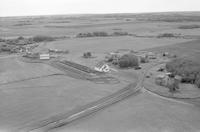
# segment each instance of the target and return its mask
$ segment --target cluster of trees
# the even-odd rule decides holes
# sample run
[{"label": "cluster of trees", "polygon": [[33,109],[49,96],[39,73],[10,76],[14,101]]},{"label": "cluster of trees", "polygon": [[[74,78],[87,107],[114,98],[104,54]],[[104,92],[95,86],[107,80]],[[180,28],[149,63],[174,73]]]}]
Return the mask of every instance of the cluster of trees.
[{"label": "cluster of trees", "polygon": [[31,38],[25,38],[21,36],[15,39],[6,39],[5,42],[6,44],[15,45],[25,45],[34,43],[33,39]]},{"label": "cluster of trees", "polygon": [[79,33],[76,37],[82,38],[83,37],[104,37],[109,36],[108,33],[100,31],[99,32],[95,32],[89,33],[91,32],[85,33]]},{"label": "cluster of trees", "polygon": [[158,14],[160,15],[156,14],[158,15],[151,15],[143,17],[139,17],[138,20],[142,21],[146,20],[145,21],[162,22],[199,22],[200,20],[200,18],[195,15],[168,15]]},{"label": "cluster of trees", "polygon": [[13,53],[17,53],[21,47],[20,47],[13,45],[1,45],[0,48],[0,52],[4,52]]},{"label": "cluster of trees", "polygon": [[25,38],[21,36],[17,38],[11,39],[4,39],[0,38],[0,42],[5,42],[6,44],[13,45],[23,45],[32,44],[36,42],[52,41],[56,40],[55,39],[54,37],[47,36],[43,36],[39,35],[37,36],[32,37],[28,38]]},{"label": "cluster of trees", "polygon": [[25,48],[23,46],[25,45],[32,44],[37,42],[52,41],[56,39],[57,38],[46,36],[37,36],[26,38],[25,38],[21,36],[17,38],[8,39],[4,39],[0,38],[0,42],[2,42],[2,45],[0,47],[0,51],[3,52],[15,53],[19,52],[23,49]]},{"label": "cluster of trees", "polygon": [[114,32],[113,31],[112,36],[126,36],[131,35],[127,32],[117,31],[119,32]]},{"label": "cluster of trees", "polygon": [[182,82],[195,84],[196,85],[200,88],[200,63],[196,62],[195,61],[184,58],[178,58],[180,59],[175,59],[170,62],[166,64],[166,67],[167,71],[171,72],[175,75],[180,75],[182,78]]},{"label": "cluster of trees", "polygon": [[91,58],[92,57],[92,53],[90,52],[85,52],[84,54],[83,52],[83,57],[86,58]]},{"label": "cluster of trees", "polygon": [[7,40],[0,38],[0,42],[5,42]]},{"label": "cluster of trees", "polygon": [[106,32],[101,31],[97,31],[95,32],[91,32],[93,33],[87,32],[89,33],[79,33],[76,37],[80,38],[89,37],[100,37],[115,36],[126,36],[131,35],[127,32],[118,31],[120,32],[114,32],[110,34],[109,34]]},{"label": "cluster of trees", "polygon": [[162,33],[164,34],[160,34],[156,37],[161,38],[163,38],[168,37],[166,38],[175,37],[179,37],[179,35],[171,33]]},{"label": "cluster of trees", "polygon": [[191,25],[182,25],[177,28],[181,29],[191,29],[200,28],[200,25],[196,25],[195,24]]},{"label": "cluster of trees", "polygon": [[122,56],[119,60],[119,65],[121,68],[134,67],[138,67],[139,65],[139,61],[137,56],[133,54],[126,54]]},{"label": "cluster of trees", "polygon": [[53,37],[49,36],[37,35],[39,36],[35,36],[31,39],[35,42],[39,42],[50,41],[54,41],[56,39]]}]

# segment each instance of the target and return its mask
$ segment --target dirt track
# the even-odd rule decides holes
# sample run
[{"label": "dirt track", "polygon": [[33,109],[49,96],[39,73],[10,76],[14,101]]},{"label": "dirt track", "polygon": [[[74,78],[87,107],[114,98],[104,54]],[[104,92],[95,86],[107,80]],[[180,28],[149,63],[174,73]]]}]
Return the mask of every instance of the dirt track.
[{"label": "dirt track", "polygon": [[[122,89],[111,95],[101,99],[97,101],[80,108],[78,108],[74,110],[63,114],[57,115],[54,116],[42,121],[34,123],[19,129],[18,131],[21,132],[42,132],[62,126],[67,124],[77,119],[79,119],[86,116],[91,114],[106,107],[119,101],[124,99],[125,98],[138,92],[139,88],[135,83],[134,83]],[[136,87],[135,88],[135,89],[132,88]]]},{"label": "dirt track", "polygon": [[[84,131],[91,132],[105,132],[110,131],[110,132],[133,131],[140,131],[161,132],[169,131],[170,132],[177,132],[181,131],[186,132],[199,132],[200,128],[198,124],[199,120],[199,108],[191,104],[180,101],[174,100],[175,99],[170,99],[156,95],[145,90],[143,90],[143,93],[137,96],[133,96],[114,105],[102,111],[100,111],[96,114],[91,115],[82,119],[75,121],[65,127],[66,123],[62,123],[53,127],[55,129],[50,129],[50,131],[55,132],[75,131],[80,132]],[[138,86],[141,86],[140,82]]]},{"label": "dirt track", "polygon": [[70,123],[73,121],[81,118],[91,114],[104,108],[109,106],[126,98],[132,95],[134,95],[142,88],[142,84],[146,73],[149,68],[145,68],[147,69],[144,69],[140,76],[138,78],[137,85],[136,83],[132,83],[130,84],[126,87],[112,94],[97,101],[77,109],[71,111],[71,112],[53,116],[45,120],[40,121],[33,124],[30,124],[19,129],[18,131],[21,132],[33,131],[37,132],[41,132],[50,130]]},{"label": "dirt track", "polygon": [[181,103],[174,102],[157,97],[150,94],[145,92],[136,96],[131,96],[125,100],[122,101],[103,110],[89,116],[81,119],[59,128],[51,130],[50,132],[199,132],[200,128],[199,124],[200,120],[199,109],[200,108],[189,105]]}]

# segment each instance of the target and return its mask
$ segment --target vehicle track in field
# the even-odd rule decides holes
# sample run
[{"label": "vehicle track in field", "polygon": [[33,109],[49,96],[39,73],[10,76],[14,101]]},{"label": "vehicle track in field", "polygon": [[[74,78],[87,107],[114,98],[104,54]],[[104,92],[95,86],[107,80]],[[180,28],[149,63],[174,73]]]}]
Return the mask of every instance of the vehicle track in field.
[{"label": "vehicle track in field", "polygon": [[138,92],[139,91],[139,87],[135,87],[138,85],[135,83],[133,83],[122,89],[110,95],[99,100],[86,105],[79,108],[77,108],[71,111],[66,113],[62,113],[49,118],[45,120],[40,121],[35,123],[26,125],[22,128],[19,129],[18,132],[42,132],[59,127],[60,127],[69,123],[73,121],[86,116],[93,113],[98,111],[102,109],[120,101]]},{"label": "vehicle track in field", "polygon": [[79,108],[77,108],[71,111],[66,113],[62,113],[49,118],[35,123],[28,124],[17,130],[19,132],[41,132],[48,131],[48,130],[63,126],[64,125],[68,124],[73,121],[91,114],[105,108],[122,100],[132,95],[136,95],[140,90],[140,86],[143,80],[143,76],[141,76],[136,82],[132,83],[120,90],[110,95],[99,100],[88,104]]},{"label": "vehicle track in field", "polygon": [[[0,83],[0,86],[7,85],[15,83],[27,81],[37,79],[49,77],[54,76],[62,76],[66,74],[54,73],[56,74],[52,74],[40,76],[33,77],[24,79],[13,81],[8,82],[4,83]],[[0,89],[2,89],[1,87]]]},{"label": "vehicle track in field", "polygon": [[[79,108],[75,108],[74,110],[64,113],[61,113],[57,115],[51,117],[47,119],[43,120],[33,123],[27,124],[20,128],[14,131],[21,132],[45,132],[56,128],[61,127],[70,123],[74,121],[89,115],[100,110],[101,110],[129,97],[129,96],[138,95],[137,93],[140,93],[142,88],[144,88],[142,86],[144,79],[145,76],[149,68],[149,67],[143,70],[138,78],[138,81],[131,83],[127,86],[120,90],[112,94],[97,101],[90,103]],[[157,65],[155,64],[153,65],[151,65],[151,67]]]}]

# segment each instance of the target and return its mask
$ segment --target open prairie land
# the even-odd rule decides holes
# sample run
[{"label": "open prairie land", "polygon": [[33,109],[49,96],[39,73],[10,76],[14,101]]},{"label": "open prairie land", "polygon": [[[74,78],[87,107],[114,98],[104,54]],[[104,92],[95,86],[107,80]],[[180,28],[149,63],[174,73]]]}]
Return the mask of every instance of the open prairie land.
[{"label": "open prairie land", "polygon": [[136,96],[134,96],[129,98],[121,102],[95,114],[93,114],[87,117],[74,122],[66,126],[52,130],[52,132],[64,132],[68,131],[73,132],[109,132],[107,131],[116,132],[126,131],[141,132],[177,132],[181,131],[186,132],[197,132],[200,130],[199,121],[199,108],[189,105],[191,104],[186,104],[178,102],[174,102],[169,100],[162,99],[152,95],[147,92]]},{"label": "open prairie land", "polygon": [[8,37],[29,36],[39,35],[58,36],[72,36],[82,32],[86,32],[103,31],[107,32],[120,31],[125,31],[129,33],[140,35],[157,35],[161,33],[173,33],[187,35],[199,35],[200,31],[199,24],[199,12],[184,12],[182,13],[161,13],[153,14],[149,13],[145,14],[121,14],[87,15],[63,16],[65,15],[51,16],[39,16],[31,17],[33,16],[25,17],[16,17],[0,18],[1,25],[0,28],[1,33],[0,37]]},{"label": "open prairie land", "polygon": [[60,76],[51,76],[38,78],[4,85],[0,85],[0,104],[1,102],[0,111],[1,115],[0,126],[2,130],[6,130],[8,131],[15,128],[19,128],[26,124],[33,123],[37,121],[43,120],[57,114],[64,113],[73,109],[87,104],[97,100],[114,92],[124,87],[129,83],[126,82],[118,84],[111,84],[113,85],[105,84],[97,84],[92,82],[75,79],[65,76]]},{"label": "open prairie land", "polygon": [[177,39],[171,38],[173,39],[169,39],[145,38],[138,38],[127,36],[123,36],[125,37],[111,37],[101,38],[103,37],[97,38],[83,38],[73,39],[63,40],[52,42],[47,45],[46,44],[47,48],[68,49],[74,53],[82,53],[85,51],[91,51],[95,53],[104,53],[114,51],[121,49],[128,49],[137,51],[139,50],[143,50],[147,48],[150,48],[160,46],[172,45],[178,43],[186,41],[182,39]]}]

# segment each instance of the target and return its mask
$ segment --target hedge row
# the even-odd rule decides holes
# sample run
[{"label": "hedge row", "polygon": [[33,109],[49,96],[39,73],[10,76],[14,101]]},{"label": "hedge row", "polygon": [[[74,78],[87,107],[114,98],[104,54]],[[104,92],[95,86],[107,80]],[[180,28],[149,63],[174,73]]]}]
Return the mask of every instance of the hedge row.
[{"label": "hedge row", "polygon": [[83,33],[79,33],[76,37],[80,38],[89,37],[100,37],[115,36],[126,36],[130,34],[127,32],[121,32],[123,31],[115,32],[111,33],[113,34],[109,34],[106,32],[101,31],[97,31],[95,32],[91,32]]},{"label": "hedge row", "polygon": [[32,44],[36,42],[52,41],[56,40],[55,39],[55,37],[47,36],[43,36],[39,35],[37,36],[26,38],[25,38],[21,36],[17,38],[13,39],[4,39],[0,38],[0,42],[5,42],[6,44],[17,45],[23,45]]}]

